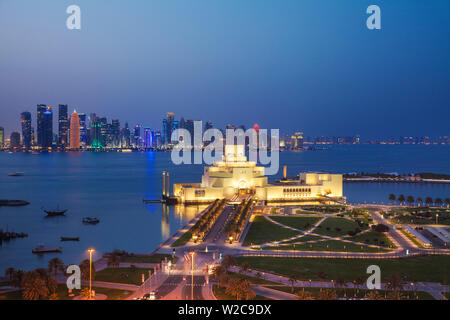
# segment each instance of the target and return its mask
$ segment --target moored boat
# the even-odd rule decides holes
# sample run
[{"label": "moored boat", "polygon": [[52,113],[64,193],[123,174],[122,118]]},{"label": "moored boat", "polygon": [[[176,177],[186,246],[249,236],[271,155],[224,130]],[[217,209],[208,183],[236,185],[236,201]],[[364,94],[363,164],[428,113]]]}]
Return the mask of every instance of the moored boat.
[{"label": "moored boat", "polygon": [[61,241],[79,241],[79,237],[60,237]]},{"label": "moored boat", "polygon": [[82,220],[83,223],[92,224],[96,224],[100,222],[101,221],[97,218],[93,217],[84,217]]},{"label": "moored boat", "polygon": [[42,245],[38,245],[35,249],[32,250],[32,253],[46,253],[57,252],[61,252],[62,250],[62,248],[61,247],[53,248],[46,248]]},{"label": "moored boat", "polygon": [[65,214],[68,210],[69,209],[61,210],[60,210],[58,206],[55,210],[47,210],[43,208],[41,209],[49,216],[60,216],[65,215]]},{"label": "moored boat", "polygon": [[23,176],[24,174],[24,172],[13,172],[15,173],[10,173],[9,176],[14,177]]}]

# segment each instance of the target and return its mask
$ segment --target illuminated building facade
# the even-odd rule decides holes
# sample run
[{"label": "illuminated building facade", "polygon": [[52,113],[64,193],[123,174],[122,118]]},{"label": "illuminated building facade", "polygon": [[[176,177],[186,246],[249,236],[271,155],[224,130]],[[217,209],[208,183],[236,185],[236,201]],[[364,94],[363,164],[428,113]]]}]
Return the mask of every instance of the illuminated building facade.
[{"label": "illuminated building facade", "polygon": [[68,126],[69,128],[68,121],[68,106],[63,104],[61,104],[57,107],[59,108],[58,121],[58,145],[62,148],[66,148],[68,145]]},{"label": "illuminated building facade", "polygon": [[44,150],[52,147],[53,135],[53,115],[51,107],[41,104],[37,106],[37,146]]},{"label": "illuminated building facade", "polygon": [[70,149],[73,150],[79,150],[80,148],[80,122],[79,117],[76,111],[75,111],[71,114],[70,121]]},{"label": "illuminated building facade", "polygon": [[31,130],[32,132],[31,121],[31,113],[29,112],[22,112],[21,115],[21,121],[22,133],[23,145],[26,150],[30,149],[32,142],[32,135]]},{"label": "illuminated building facade", "polygon": [[174,196],[182,203],[206,203],[214,201],[215,199],[230,198],[240,195],[253,195],[259,200],[271,202],[321,201],[329,199],[338,200],[343,199],[342,175],[323,173],[299,173],[299,179],[290,181],[284,180],[274,183],[268,183],[268,179],[264,173],[264,167],[256,166],[255,162],[246,160],[244,145],[226,145],[223,160],[215,163],[209,167],[205,167],[201,183],[188,183],[174,184]]}]

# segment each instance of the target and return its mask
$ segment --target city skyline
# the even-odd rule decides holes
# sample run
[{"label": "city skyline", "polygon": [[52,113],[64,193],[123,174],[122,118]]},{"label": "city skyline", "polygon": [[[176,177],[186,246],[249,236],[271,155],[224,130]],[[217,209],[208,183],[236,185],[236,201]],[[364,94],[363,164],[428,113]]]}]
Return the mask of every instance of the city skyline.
[{"label": "city skyline", "polygon": [[[167,110],[211,121],[219,128],[237,119],[248,127],[256,123],[265,128],[285,128],[307,132],[314,136],[359,135],[376,139],[381,131],[386,136],[439,136],[448,134],[446,121],[450,116],[449,72],[448,17],[450,4],[446,1],[437,1],[431,6],[403,1],[383,4],[383,28],[372,32],[365,27],[367,1],[337,4],[333,1],[272,3],[268,1],[249,4],[236,1],[209,3],[202,1],[189,6],[181,1],[131,4],[80,2],[84,20],[82,30],[70,32],[65,26],[65,5],[47,1],[26,4],[4,0],[0,14],[0,36],[3,41],[1,60],[6,62],[0,75],[2,115],[2,125],[7,132],[18,131],[17,115],[43,101],[54,108],[63,103],[80,110],[89,110],[131,123],[144,123],[151,127],[159,127],[159,121]],[[40,16],[40,23],[32,26],[22,21],[32,21],[35,16]],[[426,52],[428,59],[421,59]]]}]

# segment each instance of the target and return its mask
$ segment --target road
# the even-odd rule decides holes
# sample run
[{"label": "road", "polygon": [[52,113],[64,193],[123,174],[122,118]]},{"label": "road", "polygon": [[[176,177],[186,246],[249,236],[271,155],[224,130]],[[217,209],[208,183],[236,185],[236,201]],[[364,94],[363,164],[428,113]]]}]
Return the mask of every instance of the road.
[{"label": "road", "polygon": [[202,294],[204,283],[205,285],[205,277],[203,276],[194,276],[193,279],[193,287],[192,284],[192,280],[191,276],[187,276],[184,285],[182,289],[182,299],[189,300],[204,300],[203,294]]},{"label": "road", "polygon": [[233,207],[230,205],[226,205],[222,212],[212,227],[210,231],[204,240],[204,243],[224,244],[226,240],[226,235],[224,231],[228,223],[232,216],[233,211]]}]

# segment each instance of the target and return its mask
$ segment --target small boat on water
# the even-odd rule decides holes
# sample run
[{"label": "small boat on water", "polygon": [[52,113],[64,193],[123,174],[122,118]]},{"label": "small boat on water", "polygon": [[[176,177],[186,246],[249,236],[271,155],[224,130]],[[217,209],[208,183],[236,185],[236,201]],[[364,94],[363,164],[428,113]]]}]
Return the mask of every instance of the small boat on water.
[{"label": "small boat on water", "polygon": [[93,217],[86,217],[82,219],[83,224],[84,223],[91,224],[96,224],[100,222],[101,221],[97,218]]},{"label": "small boat on water", "polygon": [[65,214],[68,210],[69,209],[61,210],[59,209],[59,205],[55,210],[47,210],[43,208],[42,209],[47,215],[48,216],[60,216],[65,215]]},{"label": "small boat on water", "polygon": [[79,237],[60,237],[61,241],[79,241]]},{"label": "small boat on water", "polygon": [[24,174],[24,172],[16,172],[8,174],[8,176],[15,177],[23,176]]},{"label": "small boat on water", "polygon": [[29,202],[22,200],[0,200],[0,206],[24,206],[30,204]]},{"label": "small boat on water", "polygon": [[61,247],[55,248],[46,248],[42,245],[38,245],[35,249],[32,250],[32,253],[46,253],[57,252],[61,252],[62,250],[62,248]]}]

